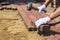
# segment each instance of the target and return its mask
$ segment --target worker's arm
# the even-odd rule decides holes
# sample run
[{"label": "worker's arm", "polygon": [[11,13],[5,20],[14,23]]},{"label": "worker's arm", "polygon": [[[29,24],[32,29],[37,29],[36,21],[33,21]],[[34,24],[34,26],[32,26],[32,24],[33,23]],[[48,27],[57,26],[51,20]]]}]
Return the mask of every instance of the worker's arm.
[{"label": "worker's arm", "polygon": [[52,14],[46,17],[42,18],[41,18],[35,22],[35,24],[37,28],[42,24],[48,23],[48,22],[52,20],[52,18],[54,18],[58,16],[59,14],[60,16],[60,6],[54,13],[50,13]]},{"label": "worker's arm", "polygon": [[46,8],[49,4],[50,3],[54,0],[46,0],[46,2],[42,5],[46,5]]},{"label": "worker's arm", "polygon": [[55,12],[50,15],[50,18],[54,18],[60,15],[60,7],[58,8],[57,9]]},{"label": "worker's arm", "polygon": [[46,1],[42,6],[38,7],[40,13],[43,9],[44,11],[46,8],[49,4],[50,2],[51,4],[52,0],[46,0]]}]

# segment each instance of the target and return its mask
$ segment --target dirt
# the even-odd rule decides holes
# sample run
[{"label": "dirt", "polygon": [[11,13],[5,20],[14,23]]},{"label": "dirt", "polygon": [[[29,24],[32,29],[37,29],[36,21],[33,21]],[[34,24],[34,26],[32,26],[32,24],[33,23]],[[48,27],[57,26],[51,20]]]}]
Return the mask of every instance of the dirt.
[{"label": "dirt", "polygon": [[38,31],[34,31],[30,32],[28,31],[24,22],[21,17],[18,13],[17,11],[13,10],[0,10],[0,40],[44,40],[45,38],[44,37],[39,35],[37,32]]}]

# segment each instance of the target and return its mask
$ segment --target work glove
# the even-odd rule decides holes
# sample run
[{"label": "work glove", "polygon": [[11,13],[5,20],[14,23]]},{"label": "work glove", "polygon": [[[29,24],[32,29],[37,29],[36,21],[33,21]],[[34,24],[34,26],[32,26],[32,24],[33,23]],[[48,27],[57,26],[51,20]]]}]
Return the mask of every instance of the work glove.
[{"label": "work glove", "polygon": [[47,16],[48,17],[40,18],[39,20],[35,21],[35,24],[36,28],[40,28],[38,27],[42,24],[48,23],[51,19],[51,18]]},{"label": "work glove", "polygon": [[41,5],[43,6],[38,7],[38,11],[41,12],[45,10],[46,6],[45,5]]}]

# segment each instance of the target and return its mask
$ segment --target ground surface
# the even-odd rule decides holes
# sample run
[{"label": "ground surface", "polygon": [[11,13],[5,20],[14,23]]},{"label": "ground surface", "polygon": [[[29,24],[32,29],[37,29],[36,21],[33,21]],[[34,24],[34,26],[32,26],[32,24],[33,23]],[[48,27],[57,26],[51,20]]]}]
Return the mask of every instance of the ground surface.
[{"label": "ground surface", "polygon": [[[0,40],[45,40],[45,37],[43,35],[40,35],[37,33],[37,31],[32,31],[32,32],[30,32],[26,29],[26,25],[24,24],[24,22],[21,17],[18,13],[17,11],[14,10],[2,10],[2,11],[0,10]],[[54,11],[51,8],[47,8],[48,12],[47,12],[48,15],[50,13]],[[53,35],[51,35],[50,37],[48,36],[47,37],[49,37],[48,40],[53,40],[53,39],[51,39],[51,38],[53,38]],[[56,19],[56,21],[59,21],[60,19],[59,19],[60,17]],[[52,37],[50,38],[50,37]],[[59,19],[59,20],[58,19]],[[50,38],[50,39],[49,38]]]}]

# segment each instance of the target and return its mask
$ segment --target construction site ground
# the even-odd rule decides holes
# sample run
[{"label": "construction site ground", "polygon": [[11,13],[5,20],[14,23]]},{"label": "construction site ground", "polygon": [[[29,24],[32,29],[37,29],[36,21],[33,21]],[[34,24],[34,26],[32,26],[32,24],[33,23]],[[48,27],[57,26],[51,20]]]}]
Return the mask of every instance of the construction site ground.
[{"label": "construction site ground", "polygon": [[[0,10],[0,40],[46,40],[44,36],[42,35],[40,35],[36,32],[38,31],[30,31],[32,32],[28,31],[28,28],[27,30],[26,26],[20,15],[19,16],[18,11],[14,10],[9,10],[3,9],[5,10]],[[49,10],[52,8],[47,8],[48,11],[47,14],[53,12],[53,10]],[[54,20],[59,21],[60,19],[60,17],[59,17]],[[58,35],[59,35],[59,34],[58,33]],[[51,36],[52,38],[52,35]],[[49,40],[49,39],[48,38],[48,40]],[[51,40],[51,39],[50,38],[50,40]]]}]

